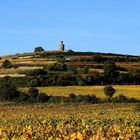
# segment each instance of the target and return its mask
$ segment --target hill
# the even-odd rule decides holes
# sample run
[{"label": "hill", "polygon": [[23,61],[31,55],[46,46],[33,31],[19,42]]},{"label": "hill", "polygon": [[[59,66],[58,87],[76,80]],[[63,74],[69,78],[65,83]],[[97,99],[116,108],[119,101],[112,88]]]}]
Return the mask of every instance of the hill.
[{"label": "hill", "polygon": [[102,72],[104,62],[108,60],[111,60],[115,62],[122,72],[126,72],[130,70],[139,70],[140,66],[140,56],[127,55],[119,54],[106,53],[88,52],[77,52],[69,51],[65,52],[57,51],[42,51],[44,52],[39,52],[33,53],[35,52],[29,53],[17,54],[13,55],[1,56],[0,64],[1,66],[5,59],[9,60],[13,65],[15,65],[19,68],[15,69],[6,70],[0,69],[0,74],[6,74],[4,73],[11,74],[18,73],[21,71],[25,70],[34,69],[43,68],[44,65],[50,65],[61,61],[62,62],[66,63],[67,65],[74,66],[77,68],[83,68],[87,65],[90,69],[92,71],[96,70],[97,71]]}]

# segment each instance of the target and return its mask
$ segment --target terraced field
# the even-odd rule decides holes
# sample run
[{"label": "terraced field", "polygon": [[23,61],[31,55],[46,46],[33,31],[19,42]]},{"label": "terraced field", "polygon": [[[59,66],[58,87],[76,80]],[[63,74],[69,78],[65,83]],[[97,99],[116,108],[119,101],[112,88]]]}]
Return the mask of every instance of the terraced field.
[{"label": "terraced field", "polygon": [[[46,53],[46,57],[43,58],[40,56],[36,58],[33,56],[36,54],[32,53],[28,53],[30,54],[25,54],[25,56],[23,55],[19,56],[13,55],[9,56],[1,57],[0,61],[0,65],[2,64],[5,59],[7,59],[14,64],[23,65],[26,67],[26,65],[31,67],[34,66],[43,66],[47,64],[57,63],[55,62],[59,61],[63,61],[68,65],[72,65],[77,67],[81,67],[88,66],[93,68],[97,66],[99,64],[93,60],[91,59],[98,56],[104,58],[124,58],[128,57],[128,56],[110,55],[102,54],[98,55],[95,53],[88,54],[88,52],[86,55],[81,53],[72,55],[66,53],[62,54],[56,53],[56,54],[50,53]],[[126,62],[121,61],[123,62],[116,62],[116,65],[127,70],[132,69],[139,69],[140,65],[140,62],[136,62],[130,61]],[[136,57],[129,56],[130,57],[128,58],[134,59],[138,59],[140,57],[134,56]],[[16,57],[16,59],[13,59],[13,57]],[[90,61],[87,60],[90,59]],[[84,61],[81,60],[83,59]],[[52,54],[52,56],[50,55]]]}]

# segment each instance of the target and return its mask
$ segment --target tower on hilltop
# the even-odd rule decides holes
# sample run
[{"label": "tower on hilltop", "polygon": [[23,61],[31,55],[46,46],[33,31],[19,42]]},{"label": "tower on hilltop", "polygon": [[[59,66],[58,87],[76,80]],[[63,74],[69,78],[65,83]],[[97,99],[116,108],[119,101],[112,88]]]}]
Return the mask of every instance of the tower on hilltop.
[{"label": "tower on hilltop", "polygon": [[63,42],[64,41],[61,41],[59,47],[60,51],[64,51],[65,50],[65,46]]}]

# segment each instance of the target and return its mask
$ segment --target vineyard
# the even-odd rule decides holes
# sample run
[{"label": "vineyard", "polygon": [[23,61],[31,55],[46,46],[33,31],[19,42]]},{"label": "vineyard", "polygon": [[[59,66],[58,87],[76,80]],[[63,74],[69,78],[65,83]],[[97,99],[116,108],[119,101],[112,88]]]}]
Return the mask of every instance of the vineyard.
[{"label": "vineyard", "polygon": [[0,139],[5,140],[64,140],[136,140],[140,139],[140,110],[140,106],[137,104],[115,104],[107,103],[109,104],[81,105],[49,105],[43,104],[29,105],[19,104],[17,105],[13,103],[7,103],[1,104],[0,111]]},{"label": "vineyard", "polygon": [[[34,53],[6,56],[1,57],[0,62],[1,67],[0,70],[0,81],[1,90],[0,98],[2,99],[0,103],[0,140],[140,140],[140,106],[139,102],[140,98],[140,87],[139,82],[140,72],[139,68],[140,64],[140,57],[136,56],[130,56],[110,54],[71,52],[66,52],[62,53],[58,52],[44,52],[40,53]],[[115,94],[109,98],[104,93],[104,86],[111,84],[115,90]]]}]

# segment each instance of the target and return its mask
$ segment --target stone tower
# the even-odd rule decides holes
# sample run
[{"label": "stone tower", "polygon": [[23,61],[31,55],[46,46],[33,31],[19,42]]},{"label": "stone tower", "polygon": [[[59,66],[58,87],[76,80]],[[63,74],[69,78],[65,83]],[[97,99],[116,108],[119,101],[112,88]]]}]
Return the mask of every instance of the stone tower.
[{"label": "stone tower", "polygon": [[59,47],[60,51],[64,51],[65,50],[65,46],[63,42],[64,41],[61,41]]}]

